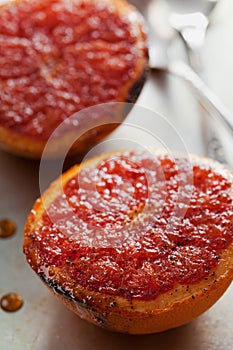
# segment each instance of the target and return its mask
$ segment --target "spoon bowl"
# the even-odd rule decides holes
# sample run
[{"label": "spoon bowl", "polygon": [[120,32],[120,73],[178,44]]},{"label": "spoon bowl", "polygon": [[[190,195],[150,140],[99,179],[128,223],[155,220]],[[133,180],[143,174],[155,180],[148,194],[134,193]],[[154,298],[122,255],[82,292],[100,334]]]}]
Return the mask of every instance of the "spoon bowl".
[{"label": "spoon bowl", "polygon": [[[170,23],[173,28],[179,33],[186,47],[188,55],[189,62],[193,69],[199,72],[202,68],[201,52],[205,42],[207,30],[210,22],[210,17],[218,1],[219,0],[207,0],[205,1],[199,1],[191,2],[199,6],[198,7],[193,13],[193,11],[185,13],[183,11],[179,12],[172,12],[170,19]],[[185,3],[191,5],[190,0]]]}]

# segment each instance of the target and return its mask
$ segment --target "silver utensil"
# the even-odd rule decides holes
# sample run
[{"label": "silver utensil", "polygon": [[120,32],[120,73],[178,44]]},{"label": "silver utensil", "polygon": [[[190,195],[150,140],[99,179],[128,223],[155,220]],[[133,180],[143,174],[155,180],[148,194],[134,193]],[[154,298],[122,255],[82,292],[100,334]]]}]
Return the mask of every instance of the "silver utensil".
[{"label": "silver utensil", "polygon": [[[198,11],[185,13],[172,12],[169,23],[177,32],[183,40],[187,52],[190,65],[196,72],[200,73],[203,67],[202,62],[202,53],[210,20],[209,19],[218,1],[219,0],[203,0],[198,5]],[[207,155],[223,163],[227,164],[226,151],[219,135],[217,134],[216,125],[212,125],[210,122],[208,113],[202,113],[202,128],[205,147]]]},{"label": "silver utensil", "polygon": [[[188,82],[194,90],[200,103],[208,112],[211,117],[218,122],[231,139],[233,136],[233,116],[224,105],[220,99],[216,96],[195,71],[187,64],[184,61],[171,58],[170,59],[169,52],[170,45],[175,35],[174,29],[170,26],[169,19],[171,15],[171,10],[168,5],[164,0],[146,0],[144,1],[136,0],[129,1],[136,6],[142,13],[147,21],[149,28],[149,56],[150,58],[149,62],[151,70],[160,71],[174,75]],[[185,2],[181,1],[183,5]]]},{"label": "silver utensil", "polygon": [[213,11],[215,7],[219,0],[200,0],[195,3],[194,12],[190,6],[194,2],[188,1],[184,2],[189,9],[188,12],[177,12],[173,11],[170,16],[169,21],[171,25],[180,35],[186,47],[188,55],[189,62],[192,67],[195,71],[200,71],[202,68],[202,62],[201,55],[204,44],[206,37],[207,30],[210,22],[210,18]]}]

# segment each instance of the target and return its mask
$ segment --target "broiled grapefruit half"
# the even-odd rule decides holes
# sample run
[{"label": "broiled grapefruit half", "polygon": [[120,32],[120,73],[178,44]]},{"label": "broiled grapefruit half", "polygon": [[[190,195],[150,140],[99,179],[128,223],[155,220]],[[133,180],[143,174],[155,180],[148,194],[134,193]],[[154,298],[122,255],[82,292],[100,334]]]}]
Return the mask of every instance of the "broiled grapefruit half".
[{"label": "broiled grapefruit half", "polygon": [[[41,156],[45,145],[51,134],[62,122],[67,121],[63,130],[66,135],[59,135],[57,140],[58,146],[53,148],[49,156],[54,156],[53,151],[58,154],[65,137],[66,142],[68,131],[78,130],[79,119],[67,120],[75,113],[88,107],[109,102],[135,102],[144,83],[148,61],[144,20],[135,8],[123,0],[16,0],[0,5],[0,145],[11,152],[25,156],[37,158]],[[105,122],[106,116],[98,115],[97,120],[95,115],[87,117],[93,119],[93,123],[89,122],[87,130],[75,146],[75,152],[82,153],[92,146],[114,129],[125,116],[126,111],[119,111],[115,113],[123,113],[123,117],[117,117],[117,125],[111,113],[106,117],[109,124]],[[85,130],[85,119],[80,125],[81,131]],[[104,123],[102,127],[95,126]]]},{"label": "broiled grapefruit half", "polygon": [[29,264],[41,279],[66,306],[83,318],[95,324],[110,330],[135,334],[159,332],[188,323],[213,305],[229,286],[233,277],[233,216],[232,193],[233,174],[215,161],[190,155],[190,162],[185,158],[172,156],[160,151],[150,153],[146,151],[124,151],[101,155],[72,168],[52,184],[42,197],[37,200],[28,218],[25,229],[24,252]]}]

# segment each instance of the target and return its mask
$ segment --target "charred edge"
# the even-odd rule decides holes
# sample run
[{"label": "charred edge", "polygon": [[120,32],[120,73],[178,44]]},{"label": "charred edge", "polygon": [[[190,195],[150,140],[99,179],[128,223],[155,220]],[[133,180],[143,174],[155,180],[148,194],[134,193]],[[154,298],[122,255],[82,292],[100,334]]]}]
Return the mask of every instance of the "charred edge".
[{"label": "charred edge", "polygon": [[144,85],[148,75],[149,69],[146,67],[143,72],[139,78],[132,87],[130,91],[129,92],[128,97],[126,102],[131,103],[137,102],[136,101],[139,96],[142,89]]},{"label": "charred edge", "polygon": [[52,288],[54,292],[60,295],[70,301],[86,309],[91,310],[92,316],[92,318],[95,324],[102,328],[108,328],[107,321],[106,323],[107,314],[106,312],[102,313],[98,312],[94,307],[91,307],[85,303],[78,300],[74,297],[73,297],[62,287],[55,281],[52,280],[46,277],[44,274],[40,273],[39,276],[42,280],[48,287]]},{"label": "charred edge", "polygon": [[124,108],[122,113],[123,117],[125,119],[132,109],[135,103],[141,92],[146,80],[148,75],[149,69],[146,67],[143,71],[141,75],[131,88],[126,99]]},{"label": "charred edge", "polygon": [[96,312],[97,310],[93,307],[89,305],[85,302],[81,301],[77,299],[73,296],[66,290],[55,281],[50,279],[43,274],[42,273],[38,273],[39,276],[43,282],[55,292],[55,293],[60,295],[68,300],[73,302],[79,306],[92,311],[92,312]]},{"label": "charred edge", "polygon": [[76,299],[72,297],[68,291],[67,291],[57,283],[57,282],[50,279],[43,274],[42,273],[38,273],[39,276],[46,285],[53,289],[56,293],[67,299],[74,301]]},{"label": "charred edge", "polygon": [[97,316],[97,314],[93,314],[93,320],[102,328],[108,328],[108,325],[106,321],[107,313],[102,313],[101,315],[99,312]]}]

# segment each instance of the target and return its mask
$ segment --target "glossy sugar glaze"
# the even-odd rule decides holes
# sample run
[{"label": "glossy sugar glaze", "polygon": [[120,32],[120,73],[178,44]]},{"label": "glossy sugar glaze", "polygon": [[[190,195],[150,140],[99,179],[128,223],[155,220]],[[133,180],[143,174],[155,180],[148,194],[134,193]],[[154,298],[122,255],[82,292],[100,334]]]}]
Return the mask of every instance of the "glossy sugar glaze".
[{"label": "glossy sugar glaze", "polygon": [[39,273],[46,273],[52,280],[58,267],[61,278],[65,281],[68,275],[72,282],[69,286],[81,285],[88,290],[116,296],[146,300],[150,300],[171,289],[178,283],[186,285],[193,284],[208,276],[212,268],[217,266],[222,251],[233,242],[232,224],[233,220],[231,184],[230,180],[223,171],[215,170],[208,165],[197,163],[190,164],[187,159],[169,157],[165,155],[157,157],[146,152],[126,152],[120,155],[114,155],[101,161],[96,165],[82,169],[79,175],[70,179],[65,185],[63,194],[58,196],[43,215],[43,225],[32,234],[32,240],[25,248],[25,253],[34,251],[39,263],[35,266],[30,259],[32,267]]}]

